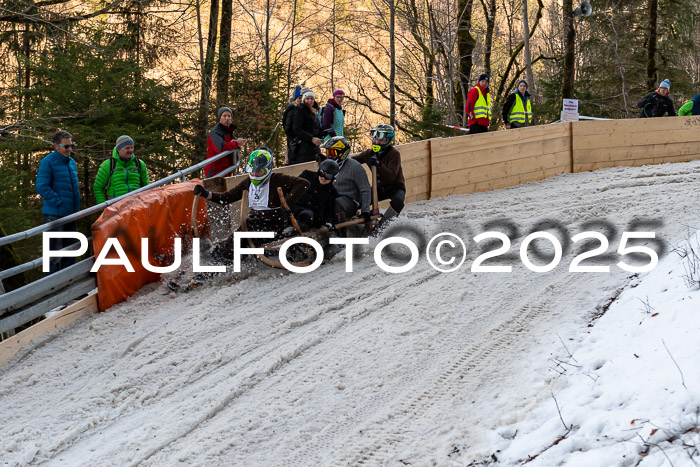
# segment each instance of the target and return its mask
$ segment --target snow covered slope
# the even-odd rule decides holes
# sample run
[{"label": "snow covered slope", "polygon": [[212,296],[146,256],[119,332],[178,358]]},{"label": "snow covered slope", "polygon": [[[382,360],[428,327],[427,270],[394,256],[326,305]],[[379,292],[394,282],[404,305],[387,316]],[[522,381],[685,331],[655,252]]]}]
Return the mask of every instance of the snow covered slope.
[{"label": "snow covered slope", "polygon": [[[611,169],[590,173],[568,174],[517,187],[473,195],[453,196],[409,205],[391,229],[419,242],[445,230],[459,235],[471,247],[465,263],[455,273],[438,273],[423,257],[409,273],[384,273],[375,263],[370,250],[355,260],[354,272],[346,273],[342,254],[310,274],[293,274],[253,264],[244,272],[217,279],[214,284],[185,294],[173,294],[162,284],[152,284],[132,298],[103,314],[83,317],[72,326],[34,342],[0,370],[2,461],[8,465],[172,465],[178,463],[205,465],[467,465],[473,461],[513,463],[541,451],[565,433],[551,395],[565,386],[553,358],[568,362],[568,353],[588,342],[589,325],[622,289],[669,266],[665,263],[640,279],[616,266],[621,232],[633,230],[630,223],[639,218],[664,242],[666,254],[699,226],[698,195],[700,161],[685,164]],[[525,268],[518,254],[521,240],[543,220],[557,221],[570,237],[583,230],[602,229],[610,240],[609,273],[574,273],[567,271],[580,246],[569,248],[557,269],[539,274]],[[512,265],[512,273],[471,272],[470,267],[480,252],[470,239],[508,220],[519,230],[507,257],[487,264]],[[594,423],[605,411],[586,410],[591,401],[571,397],[562,411],[566,422],[604,434],[612,425]],[[665,406],[659,385],[640,385],[633,397]],[[546,465],[565,461],[585,443],[552,450]],[[617,452],[604,451],[601,466],[621,463]],[[591,393],[609,391],[612,383],[597,387],[586,377]],[[679,379],[675,368],[658,376],[664,378]],[[681,351],[667,340],[677,358]],[[567,413],[577,403],[582,409]]]}]

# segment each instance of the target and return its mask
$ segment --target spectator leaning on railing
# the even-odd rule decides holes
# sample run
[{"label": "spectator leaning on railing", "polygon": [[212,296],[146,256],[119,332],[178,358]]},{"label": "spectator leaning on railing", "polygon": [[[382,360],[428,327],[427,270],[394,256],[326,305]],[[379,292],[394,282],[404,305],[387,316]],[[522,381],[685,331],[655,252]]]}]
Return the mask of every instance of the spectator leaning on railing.
[{"label": "spectator leaning on railing", "polygon": [[[228,107],[221,107],[217,113],[217,124],[213,127],[208,136],[207,143],[207,159],[211,158],[225,151],[237,149],[247,144],[247,138],[240,138],[234,139],[233,132],[236,127],[232,125],[232,110]],[[234,165],[235,161],[233,155],[227,156],[205,166],[205,177],[212,177],[222,172],[228,168]]]}]

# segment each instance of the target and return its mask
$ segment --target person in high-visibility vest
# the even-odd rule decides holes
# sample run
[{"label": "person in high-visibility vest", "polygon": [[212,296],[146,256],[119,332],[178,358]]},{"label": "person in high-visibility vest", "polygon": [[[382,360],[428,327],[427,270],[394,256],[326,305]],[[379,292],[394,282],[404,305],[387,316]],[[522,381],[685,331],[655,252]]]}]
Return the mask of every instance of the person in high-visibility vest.
[{"label": "person in high-visibility vest", "polygon": [[480,75],[476,86],[468,92],[467,101],[465,105],[465,112],[468,118],[469,134],[487,132],[491,117],[491,101],[489,91],[489,75],[484,73]]},{"label": "person in high-visibility vest", "polygon": [[526,127],[531,125],[533,116],[531,106],[531,95],[527,92],[528,86],[527,80],[520,80],[517,85],[515,91],[509,95],[504,104],[502,112],[503,120],[507,129]]}]

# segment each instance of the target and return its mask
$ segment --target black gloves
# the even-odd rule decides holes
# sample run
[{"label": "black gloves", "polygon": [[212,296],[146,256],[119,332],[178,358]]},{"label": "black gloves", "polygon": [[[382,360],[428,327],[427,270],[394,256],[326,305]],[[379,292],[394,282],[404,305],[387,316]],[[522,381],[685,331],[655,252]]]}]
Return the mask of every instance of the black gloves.
[{"label": "black gloves", "polygon": [[362,211],[361,216],[366,224],[368,222],[372,219],[371,218],[370,213],[368,212],[363,212]]},{"label": "black gloves", "polygon": [[204,189],[202,185],[195,185],[193,192],[195,196],[200,195],[204,197],[204,198],[208,198],[208,197],[210,193],[209,191]]},{"label": "black gloves", "polygon": [[379,167],[381,164],[377,157],[373,156],[369,158],[369,164],[370,166]]}]

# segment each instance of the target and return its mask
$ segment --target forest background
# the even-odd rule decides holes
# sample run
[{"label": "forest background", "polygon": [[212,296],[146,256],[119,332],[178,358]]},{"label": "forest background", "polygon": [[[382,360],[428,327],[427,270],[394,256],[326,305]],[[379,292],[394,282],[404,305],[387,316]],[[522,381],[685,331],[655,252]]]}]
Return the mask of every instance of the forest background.
[{"label": "forest background", "polygon": [[[383,122],[396,126],[398,144],[455,133],[436,124],[465,126],[464,99],[480,73],[489,73],[493,108],[492,130],[501,128],[500,107],[519,79],[529,77],[536,125],[558,120],[562,97],[580,99],[580,114],[597,117],[636,118],[636,102],[668,77],[676,108],[700,91],[700,4],[695,0],[593,0],[593,15],[576,18],[574,0],[336,0],[114,0],[110,1],[0,0],[0,236],[42,224],[41,201],[34,187],[39,160],[52,150],[49,141],[58,128],[72,132],[84,206],[94,205],[92,186],[99,163],[110,157],[117,136],[128,133],[135,141],[136,155],[147,163],[153,181],[206,159],[206,133],[215,123],[217,107],[231,106],[237,136],[250,136],[247,153],[268,140],[281,163],[286,142],[281,127],[272,135],[296,83],[312,87],[322,106],[337,87],[346,92],[346,133],[356,151],[369,145],[368,128]],[[15,249],[24,262],[38,257],[40,239]],[[89,234],[90,218],[80,223],[80,230]]]}]

